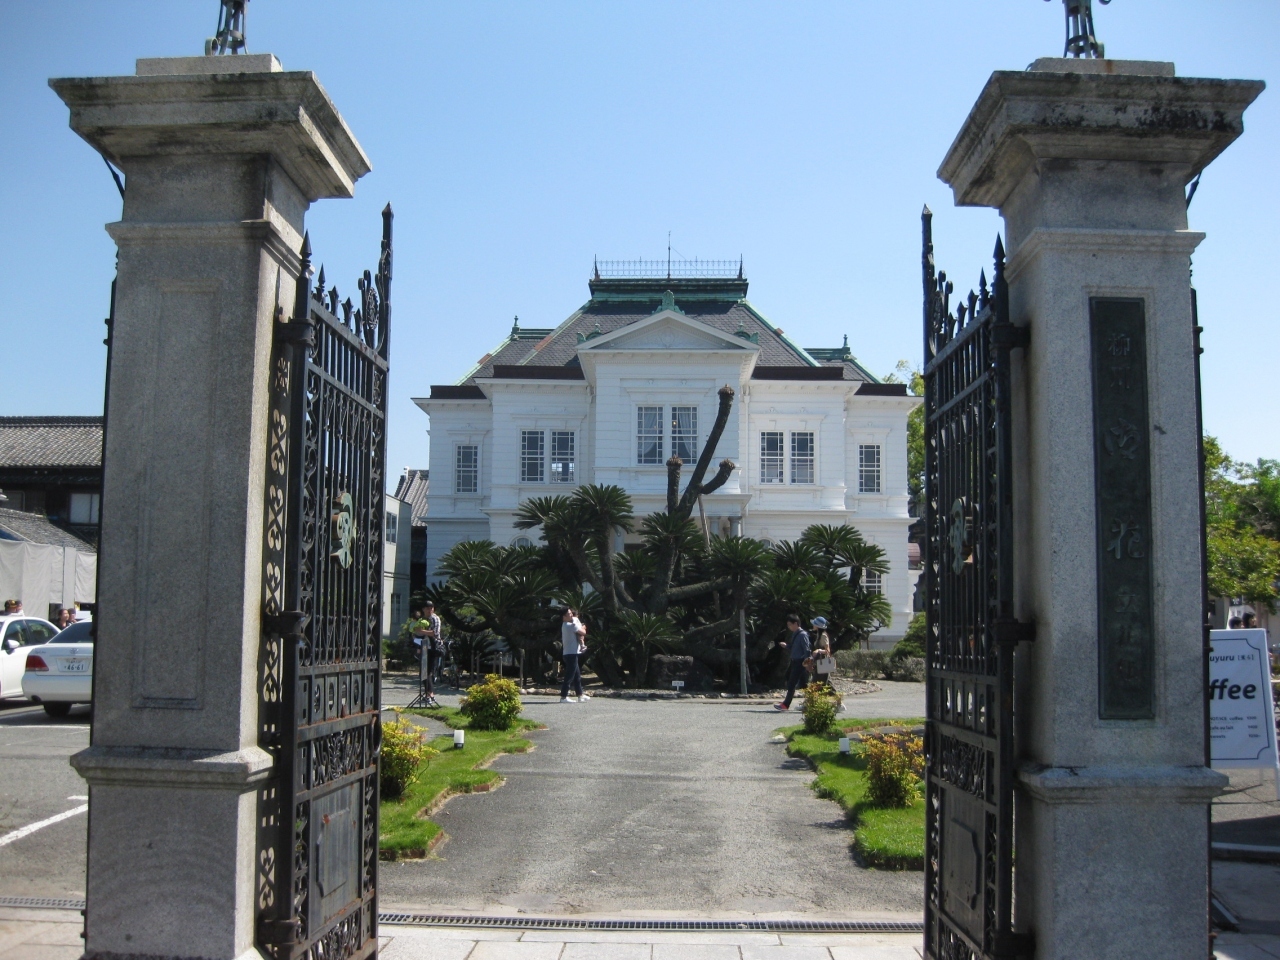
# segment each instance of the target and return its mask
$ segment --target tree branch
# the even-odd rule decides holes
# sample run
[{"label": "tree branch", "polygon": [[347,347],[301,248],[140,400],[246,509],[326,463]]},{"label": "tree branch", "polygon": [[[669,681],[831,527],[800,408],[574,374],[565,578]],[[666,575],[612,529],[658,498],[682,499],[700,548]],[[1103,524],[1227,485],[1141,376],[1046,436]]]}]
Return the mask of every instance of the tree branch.
[{"label": "tree branch", "polygon": [[668,602],[677,602],[732,586],[733,580],[729,576],[714,580],[672,588],[667,593]]},{"label": "tree branch", "polygon": [[667,472],[667,490],[666,497],[668,513],[674,514],[678,507],[679,499],[679,482],[683,463],[682,459],[673,454],[666,462]]},{"label": "tree branch", "polygon": [[713,492],[724,484],[736,467],[735,463],[728,459],[726,459],[721,462],[717,473],[713,479],[702,487],[702,494],[708,494]]},{"label": "tree branch", "polygon": [[705,492],[701,484],[712,459],[727,423],[735,393],[732,387],[726,384],[718,390],[719,404],[716,419],[701,452],[694,470],[679,502],[678,509],[681,515],[688,517],[699,494]]}]

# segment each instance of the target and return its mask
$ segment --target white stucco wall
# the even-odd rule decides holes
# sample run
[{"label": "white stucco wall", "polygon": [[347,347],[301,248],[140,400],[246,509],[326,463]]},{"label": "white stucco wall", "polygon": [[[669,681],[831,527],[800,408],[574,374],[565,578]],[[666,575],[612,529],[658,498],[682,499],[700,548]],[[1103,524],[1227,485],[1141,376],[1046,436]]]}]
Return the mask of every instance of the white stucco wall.
[{"label": "white stucco wall", "polygon": [[[735,403],[708,476],[726,456],[739,465],[723,488],[704,499],[713,533],[739,523],[745,535],[776,541],[794,539],[811,523],[850,524],[885,550],[891,567],[882,587],[894,610],[894,622],[877,637],[882,645],[902,636],[911,617],[912,583],[907,561],[907,415],[920,401],[915,397],[858,395],[859,381],[751,380],[757,349],[746,341],[729,342],[677,317],[661,318],[639,330],[627,329],[578,347],[586,380],[477,380],[487,400],[415,400],[430,417],[432,487],[429,512],[428,579],[433,580],[439,557],[461,540],[484,537],[507,546],[523,535],[537,540],[537,532],[518,531],[513,524],[514,512],[525,498],[570,492],[572,485],[558,482],[523,483],[520,474],[521,430],[573,430],[576,434],[576,483],[619,484],[631,494],[638,517],[664,508],[666,466],[636,464],[636,408],[641,405],[695,405],[698,409],[698,441],[704,443],[716,417],[719,387],[727,383],[735,388]],[[792,431],[813,431],[816,439],[814,484],[782,484],[760,483],[760,432],[783,431],[787,445]],[[481,448],[479,491],[473,495],[454,492],[454,451],[459,443],[475,444]],[[863,494],[858,489],[859,443],[881,446],[881,492]],[[672,453],[667,436],[662,460]]]}]

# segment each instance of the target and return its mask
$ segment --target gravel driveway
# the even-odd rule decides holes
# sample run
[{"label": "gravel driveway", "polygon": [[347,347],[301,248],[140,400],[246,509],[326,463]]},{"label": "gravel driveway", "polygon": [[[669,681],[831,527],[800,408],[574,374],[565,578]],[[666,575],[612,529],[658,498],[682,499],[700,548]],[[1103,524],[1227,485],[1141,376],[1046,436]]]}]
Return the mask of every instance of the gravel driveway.
[{"label": "gravel driveway", "polygon": [[[453,798],[437,816],[450,838],[431,860],[383,863],[380,873],[382,907],[457,912],[607,915],[611,917],[660,914],[709,917],[752,915],[855,918],[921,914],[922,873],[863,870],[850,855],[851,830],[836,804],[817,799],[808,786],[813,775],[803,761],[791,759],[770,739],[778,725],[795,721],[758,702],[691,700],[647,702],[597,698],[583,704],[529,697],[525,713],[549,727],[532,735],[535,752],[498,758],[492,767],[506,778],[505,786],[491,793]],[[884,684],[884,692],[849,699],[846,716],[920,716],[924,705],[922,684]]]}]

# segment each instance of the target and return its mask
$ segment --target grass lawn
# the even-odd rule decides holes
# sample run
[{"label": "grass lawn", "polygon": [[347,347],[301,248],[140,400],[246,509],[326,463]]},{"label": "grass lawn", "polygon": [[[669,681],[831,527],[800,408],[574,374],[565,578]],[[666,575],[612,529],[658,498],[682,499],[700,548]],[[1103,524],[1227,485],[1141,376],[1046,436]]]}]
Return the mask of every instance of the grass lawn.
[{"label": "grass lawn", "polygon": [[[395,859],[401,856],[425,856],[443,829],[426,815],[439,802],[453,794],[477,792],[489,789],[502,778],[496,772],[481,768],[501,753],[523,753],[533,745],[520,734],[541,725],[533,721],[519,718],[511,731],[481,731],[467,729],[465,748],[454,749],[451,735],[437,737],[430,745],[441,753],[422,767],[418,780],[410,786],[400,798],[383,801],[380,806],[380,850],[384,859]],[[467,728],[468,718],[453,708],[403,711],[401,712],[433,717],[453,728]]]},{"label": "grass lawn", "polygon": [[837,720],[838,733],[821,736],[806,734],[801,726],[786,727],[779,731],[788,737],[788,754],[807,758],[819,773],[813,785],[819,796],[836,801],[843,808],[855,827],[854,848],[866,865],[887,869],[908,870],[923,870],[925,834],[925,806],[922,794],[908,808],[885,808],[872,805],[866,798],[868,779],[865,762],[858,744],[854,743],[850,755],[840,755],[838,741],[841,734],[886,726],[912,727],[924,723],[920,718],[902,719],[875,719]]}]

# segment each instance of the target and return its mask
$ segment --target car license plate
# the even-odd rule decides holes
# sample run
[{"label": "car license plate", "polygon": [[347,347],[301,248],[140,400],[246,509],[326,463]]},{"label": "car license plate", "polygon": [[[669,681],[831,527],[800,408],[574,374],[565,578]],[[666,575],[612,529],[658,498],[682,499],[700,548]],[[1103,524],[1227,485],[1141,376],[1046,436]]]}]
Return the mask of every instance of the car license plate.
[{"label": "car license plate", "polygon": [[90,660],[81,658],[82,659],[67,659],[63,661],[64,668],[65,672],[88,672]]}]

